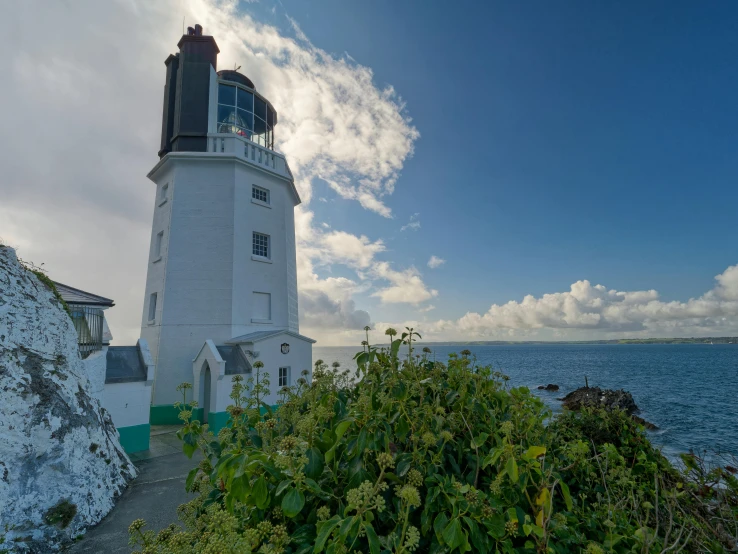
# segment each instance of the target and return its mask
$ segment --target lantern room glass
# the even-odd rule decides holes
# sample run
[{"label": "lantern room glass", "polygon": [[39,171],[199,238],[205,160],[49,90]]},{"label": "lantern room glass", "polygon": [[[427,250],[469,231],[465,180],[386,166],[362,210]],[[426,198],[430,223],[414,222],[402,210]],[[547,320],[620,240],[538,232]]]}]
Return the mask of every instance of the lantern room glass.
[{"label": "lantern room glass", "polygon": [[234,85],[219,82],[218,93],[217,122],[217,133],[237,134],[267,148],[274,149],[274,127],[275,115],[273,110],[264,100],[250,91]]}]

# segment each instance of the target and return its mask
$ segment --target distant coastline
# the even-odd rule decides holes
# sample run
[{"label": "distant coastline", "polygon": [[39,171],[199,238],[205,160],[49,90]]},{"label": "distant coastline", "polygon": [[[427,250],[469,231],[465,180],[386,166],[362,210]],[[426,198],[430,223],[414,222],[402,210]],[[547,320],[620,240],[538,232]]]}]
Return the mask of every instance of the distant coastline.
[{"label": "distant coastline", "polygon": [[420,341],[415,344],[420,345],[460,345],[509,345],[520,344],[524,345],[543,344],[576,344],[580,345],[585,344],[733,344],[738,345],[738,337],[693,337],[691,338],[647,338],[641,339],[635,338],[603,340],[565,341],[545,341],[541,340],[535,341],[467,341],[463,342],[451,341],[426,342]]}]

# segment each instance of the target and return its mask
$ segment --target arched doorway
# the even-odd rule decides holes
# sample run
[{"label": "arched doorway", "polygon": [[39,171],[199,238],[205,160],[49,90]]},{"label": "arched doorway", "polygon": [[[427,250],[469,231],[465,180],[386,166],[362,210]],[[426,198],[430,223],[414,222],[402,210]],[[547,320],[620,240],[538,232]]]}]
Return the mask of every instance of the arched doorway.
[{"label": "arched doorway", "polygon": [[200,398],[198,401],[199,405],[203,410],[203,423],[208,423],[208,415],[211,410],[210,408],[211,394],[211,373],[209,365],[207,361],[205,361],[201,373],[200,391],[201,391]]}]

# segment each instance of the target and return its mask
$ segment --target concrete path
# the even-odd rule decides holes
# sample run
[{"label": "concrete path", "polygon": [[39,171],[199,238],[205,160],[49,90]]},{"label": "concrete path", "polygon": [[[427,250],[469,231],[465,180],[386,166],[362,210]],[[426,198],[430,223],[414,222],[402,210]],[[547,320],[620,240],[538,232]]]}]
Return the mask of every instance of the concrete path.
[{"label": "concrete path", "polygon": [[117,502],[114,508],[97,526],[90,528],[82,539],[69,547],[67,551],[71,553],[82,553],[129,554],[133,550],[128,544],[128,527],[133,520],[140,518],[147,521],[145,529],[157,531],[173,523],[178,523],[176,511],[179,505],[188,501],[195,495],[185,493],[185,479],[190,470],[198,464],[201,459],[198,453],[189,460],[182,452],[181,443],[174,434],[179,427],[152,427],[150,450],[132,455],[131,459],[139,470],[139,475],[129,486]]}]

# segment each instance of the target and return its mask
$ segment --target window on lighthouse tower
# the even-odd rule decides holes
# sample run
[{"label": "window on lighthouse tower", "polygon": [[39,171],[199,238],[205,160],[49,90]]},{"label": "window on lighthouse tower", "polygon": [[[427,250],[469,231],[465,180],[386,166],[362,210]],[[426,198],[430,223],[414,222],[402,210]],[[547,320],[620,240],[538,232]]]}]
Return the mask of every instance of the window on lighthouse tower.
[{"label": "window on lighthouse tower", "polygon": [[252,199],[256,200],[261,203],[268,204],[270,203],[269,198],[269,190],[253,185],[252,188]]},{"label": "window on lighthouse tower", "polygon": [[151,293],[149,301],[149,312],[148,316],[149,320],[149,323],[154,323],[156,315],[157,299],[157,293]]},{"label": "window on lighthouse tower", "polygon": [[252,251],[253,255],[265,258],[270,258],[270,253],[269,236],[258,232],[253,232],[253,249]]}]

